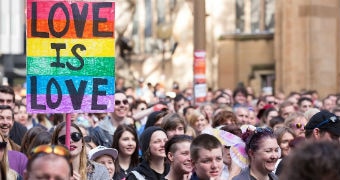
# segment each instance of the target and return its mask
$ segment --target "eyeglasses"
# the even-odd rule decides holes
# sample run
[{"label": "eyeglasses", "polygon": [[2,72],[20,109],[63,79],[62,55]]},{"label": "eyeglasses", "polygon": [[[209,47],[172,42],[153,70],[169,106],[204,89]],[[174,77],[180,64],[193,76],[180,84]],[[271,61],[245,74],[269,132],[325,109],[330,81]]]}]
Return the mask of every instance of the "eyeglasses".
[{"label": "eyeglasses", "polygon": [[[72,134],[71,132],[71,139],[75,142],[77,142],[82,139],[82,137],[81,133],[77,132],[73,132]],[[63,136],[58,137],[58,141],[62,144],[64,145],[65,143],[66,135],[61,135]]]},{"label": "eyeglasses", "polygon": [[7,142],[0,142],[0,150],[2,150],[6,148],[7,146]]},{"label": "eyeglasses", "polygon": [[330,117],[330,118],[323,121],[316,125],[315,128],[318,128],[324,125],[325,124],[329,123],[330,122],[335,123],[339,120],[338,119],[336,116],[334,116]]},{"label": "eyeglasses", "polygon": [[29,158],[31,159],[35,156],[39,155],[40,154],[53,154],[64,157],[66,158],[68,162],[71,162],[71,157],[69,151],[65,147],[58,145],[42,145],[38,146],[32,150],[30,155]]},{"label": "eyeglasses", "polygon": [[277,102],[273,101],[268,101],[268,104],[272,104],[277,105]]},{"label": "eyeglasses", "polygon": [[300,129],[302,128],[302,130],[305,126],[306,125],[301,123],[297,123],[295,124],[291,124],[290,126],[291,128]]},{"label": "eyeglasses", "polygon": [[121,105],[122,102],[125,106],[126,105],[128,104],[128,100],[126,99],[121,101],[119,100],[115,100],[115,105],[117,106]]}]

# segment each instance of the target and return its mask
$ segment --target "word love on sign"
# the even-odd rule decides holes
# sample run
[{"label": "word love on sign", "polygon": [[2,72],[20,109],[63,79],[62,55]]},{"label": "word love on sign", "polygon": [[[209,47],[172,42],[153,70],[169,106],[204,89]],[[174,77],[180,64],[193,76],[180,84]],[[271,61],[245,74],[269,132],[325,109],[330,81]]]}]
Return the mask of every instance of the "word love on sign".
[{"label": "word love on sign", "polygon": [[27,0],[27,110],[32,113],[60,113],[83,112],[112,112],[114,107],[115,63],[114,14],[115,6],[114,2],[83,1],[37,0]]}]

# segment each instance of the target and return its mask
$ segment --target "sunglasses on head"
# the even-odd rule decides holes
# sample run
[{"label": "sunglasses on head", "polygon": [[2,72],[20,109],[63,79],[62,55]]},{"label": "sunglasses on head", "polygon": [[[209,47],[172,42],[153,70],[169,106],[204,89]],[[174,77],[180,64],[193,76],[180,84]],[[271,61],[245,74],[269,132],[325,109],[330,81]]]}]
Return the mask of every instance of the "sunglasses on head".
[{"label": "sunglasses on head", "polygon": [[254,134],[261,133],[265,133],[265,132],[269,133],[273,133],[273,130],[271,128],[267,128],[269,127],[263,128],[257,127],[254,132]]},{"label": "sunglasses on head", "polygon": [[6,148],[7,146],[7,142],[0,142],[0,148],[1,150]]},{"label": "sunglasses on head", "polygon": [[65,158],[69,164],[71,171],[71,177],[73,174],[73,169],[71,164],[72,164],[71,160],[71,156],[68,149],[63,146],[57,145],[40,145],[36,147],[30,152],[30,153],[28,157],[30,161],[34,161],[32,160],[49,154],[53,154]]},{"label": "sunglasses on head", "polygon": [[[71,137],[72,141],[77,142],[82,139],[82,137],[81,133],[77,132],[73,132],[72,134],[71,132]],[[65,142],[66,138],[66,135],[61,135],[63,136],[58,137],[58,141],[62,144],[64,145],[66,141]]]},{"label": "sunglasses on head", "polygon": [[70,162],[71,162],[69,151],[65,147],[58,145],[40,145],[33,149],[32,150],[30,155],[29,158],[31,158],[36,155],[39,154],[53,154],[64,157]]},{"label": "sunglasses on head", "polygon": [[272,129],[268,127],[264,128],[257,127],[254,131],[252,135],[250,137],[247,142],[248,142],[249,145],[252,144],[254,138],[257,137],[257,138],[259,137],[268,135],[273,134],[273,130]]},{"label": "sunglasses on head", "polygon": [[115,105],[117,106],[121,105],[122,102],[125,106],[126,105],[128,104],[128,100],[126,99],[121,101],[119,100],[115,100]]}]

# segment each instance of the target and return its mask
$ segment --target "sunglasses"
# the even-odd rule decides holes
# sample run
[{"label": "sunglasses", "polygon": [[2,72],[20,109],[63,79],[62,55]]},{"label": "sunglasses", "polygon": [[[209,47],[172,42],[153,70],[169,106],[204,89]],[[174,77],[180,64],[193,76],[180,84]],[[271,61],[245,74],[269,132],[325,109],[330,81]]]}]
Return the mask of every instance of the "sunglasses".
[{"label": "sunglasses", "polygon": [[305,124],[299,123],[295,123],[297,124],[291,124],[290,126],[291,128],[300,129],[305,127]]},{"label": "sunglasses", "polygon": [[30,153],[28,157],[30,161],[33,161],[35,158],[45,156],[43,155],[53,154],[65,158],[69,164],[71,171],[71,177],[73,174],[73,170],[72,165],[71,156],[68,149],[63,146],[57,145],[40,145],[36,147],[30,152]]},{"label": "sunglasses", "polygon": [[30,155],[29,156],[30,159],[35,156],[36,156],[40,154],[53,154],[64,157],[66,158],[68,162],[71,162],[71,157],[69,151],[64,146],[56,145],[41,145],[39,146],[38,146],[33,149],[32,150]]},{"label": "sunglasses", "polygon": [[272,129],[268,127],[264,128],[261,128],[257,127],[254,131],[254,132],[250,137],[247,142],[249,143],[247,144],[252,144],[254,137],[258,137],[256,138],[263,136],[271,134],[273,134],[273,130]]},{"label": "sunglasses", "polygon": [[268,104],[278,105],[277,104],[277,102],[273,101],[269,101]]},{"label": "sunglasses", "polygon": [[261,128],[257,127],[254,132],[254,134],[261,133],[265,133],[265,132],[269,133],[273,133],[273,130],[272,129],[267,127],[268,128]]},{"label": "sunglasses", "polygon": [[128,100],[126,98],[125,100],[119,101],[120,100],[115,100],[115,105],[117,106],[121,105],[122,102],[125,106],[126,105],[128,104]]},{"label": "sunglasses", "polygon": [[2,150],[6,148],[7,146],[7,142],[0,142],[0,150]]},{"label": "sunglasses", "polygon": [[[72,141],[77,142],[82,139],[82,137],[81,133],[77,132],[73,132],[72,134],[71,132],[71,137]],[[65,144],[66,136],[67,135],[63,135],[59,137],[58,136],[58,141],[62,144],[64,145]]]}]

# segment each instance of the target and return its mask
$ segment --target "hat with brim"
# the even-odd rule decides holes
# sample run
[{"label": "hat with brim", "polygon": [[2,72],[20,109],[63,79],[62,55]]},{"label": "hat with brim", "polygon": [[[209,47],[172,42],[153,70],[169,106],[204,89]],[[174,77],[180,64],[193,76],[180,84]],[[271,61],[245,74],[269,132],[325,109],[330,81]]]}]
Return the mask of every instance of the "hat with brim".
[{"label": "hat with brim", "polygon": [[118,155],[118,151],[117,150],[113,148],[109,148],[102,146],[98,146],[95,148],[90,150],[88,155],[90,160],[96,160],[97,158],[102,156],[105,155],[111,156],[113,159],[114,160],[116,159]]},{"label": "hat with brim", "polygon": [[329,132],[335,135],[340,136],[340,119],[334,114],[328,111],[324,110],[321,111],[313,115],[305,127],[306,130],[312,130],[316,128],[320,129],[321,130]]}]

